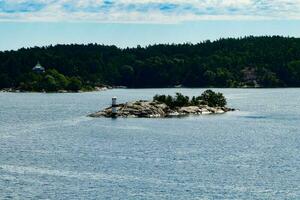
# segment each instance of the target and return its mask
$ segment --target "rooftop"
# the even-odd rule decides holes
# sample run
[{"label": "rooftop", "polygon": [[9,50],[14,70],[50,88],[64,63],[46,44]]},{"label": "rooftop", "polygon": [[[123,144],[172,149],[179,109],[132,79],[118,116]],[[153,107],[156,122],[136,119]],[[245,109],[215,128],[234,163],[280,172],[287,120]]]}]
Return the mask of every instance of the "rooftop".
[{"label": "rooftop", "polygon": [[43,71],[44,73],[45,69],[43,66],[40,66],[42,65],[38,62],[35,67],[32,68],[33,71]]}]

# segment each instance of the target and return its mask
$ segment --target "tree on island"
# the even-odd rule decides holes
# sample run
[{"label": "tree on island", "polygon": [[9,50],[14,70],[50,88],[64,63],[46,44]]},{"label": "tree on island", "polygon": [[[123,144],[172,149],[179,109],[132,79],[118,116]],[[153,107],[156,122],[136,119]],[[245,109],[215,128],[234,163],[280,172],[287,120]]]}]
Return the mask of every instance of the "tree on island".
[{"label": "tree on island", "polygon": [[217,93],[211,90],[207,90],[203,92],[200,97],[197,97],[204,102],[201,102],[208,105],[208,106],[215,107],[222,107],[226,106],[227,102],[226,99],[222,93]]},{"label": "tree on island", "polygon": [[226,99],[222,93],[217,93],[211,90],[205,90],[201,95],[197,97],[193,96],[191,99],[187,96],[182,95],[181,93],[176,93],[175,97],[163,95],[156,95],[153,97],[153,101],[157,101],[163,103],[164,103],[171,108],[187,106],[192,106],[207,105],[211,107],[224,107],[228,104],[227,103]]}]

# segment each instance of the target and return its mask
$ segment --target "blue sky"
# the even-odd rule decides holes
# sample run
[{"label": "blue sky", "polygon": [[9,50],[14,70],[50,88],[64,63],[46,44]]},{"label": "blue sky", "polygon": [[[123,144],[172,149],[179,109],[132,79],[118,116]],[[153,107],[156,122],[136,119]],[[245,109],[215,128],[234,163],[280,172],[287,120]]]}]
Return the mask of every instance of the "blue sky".
[{"label": "blue sky", "polygon": [[0,0],[0,50],[17,49],[23,47],[47,45],[61,43],[99,43],[116,45],[121,47],[152,44],[157,43],[175,43],[190,42],[194,43],[209,39],[213,40],[222,37],[239,37],[249,35],[279,35],[300,37],[300,0],[184,0],[69,0]]}]

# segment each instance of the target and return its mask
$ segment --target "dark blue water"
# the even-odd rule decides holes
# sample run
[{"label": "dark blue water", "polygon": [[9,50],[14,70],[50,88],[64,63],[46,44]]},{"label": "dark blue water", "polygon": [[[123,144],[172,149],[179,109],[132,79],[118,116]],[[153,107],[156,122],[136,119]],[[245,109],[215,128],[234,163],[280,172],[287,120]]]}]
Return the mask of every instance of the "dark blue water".
[{"label": "dark blue water", "polygon": [[229,107],[240,108],[240,111],[221,115],[165,119],[95,119],[84,117],[89,113],[102,109],[110,104],[112,96],[117,96],[119,102],[141,99],[149,99],[156,94],[173,94],[178,91],[188,95],[199,95],[204,89],[150,89],[148,90],[111,90],[104,92],[69,94],[26,94],[0,93],[0,199],[246,199],[300,199],[300,89],[219,89],[228,99]]}]

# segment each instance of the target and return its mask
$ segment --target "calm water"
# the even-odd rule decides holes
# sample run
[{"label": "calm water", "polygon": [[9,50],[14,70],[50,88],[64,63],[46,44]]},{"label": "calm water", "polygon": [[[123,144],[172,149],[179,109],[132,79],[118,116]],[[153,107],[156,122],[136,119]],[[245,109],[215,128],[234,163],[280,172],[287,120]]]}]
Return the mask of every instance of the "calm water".
[{"label": "calm water", "polygon": [[242,111],[221,115],[165,119],[93,119],[84,116],[109,105],[112,96],[118,96],[118,102],[140,99],[149,99],[156,94],[182,92],[187,95],[199,95],[204,89],[150,89],[146,90],[111,90],[104,92],[73,94],[26,94],[0,93],[0,199],[200,199],[300,199],[300,89],[220,89],[228,99],[229,105]]}]

